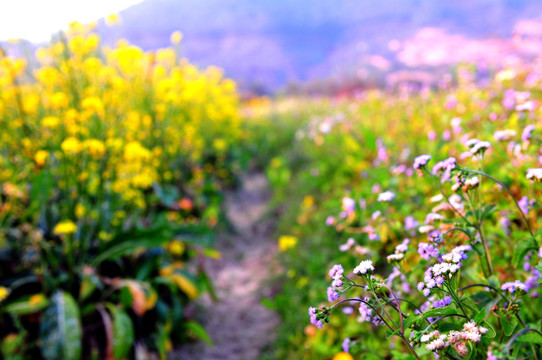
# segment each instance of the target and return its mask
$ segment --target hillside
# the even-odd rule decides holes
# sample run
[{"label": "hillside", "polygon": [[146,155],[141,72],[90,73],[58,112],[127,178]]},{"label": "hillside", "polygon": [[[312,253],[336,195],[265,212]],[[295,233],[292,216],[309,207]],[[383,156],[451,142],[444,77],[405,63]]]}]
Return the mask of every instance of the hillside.
[{"label": "hillside", "polygon": [[[511,38],[515,24],[521,19],[536,17],[542,13],[542,4],[535,0],[497,0],[438,2],[431,0],[376,1],[366,0],[340,0],[336,1],[314,0],[269,1],[265,0],[148,0],[120,12],[122,21],[113,37],[107,28],[102,30],[109,41],[124,38],[148,50],[169,45],[169,34],[178,29],[185,34],[182,54],[201,66],[213,64],[223,67],[228,75],[239,81],[241,85],[274,89],[294,80],[303,81],[355,72],[361,64],[369,64],[387,71],[415,65],[411,58],[421,56],[417,51],[407,49],[407,54],[392,46],[414,40],[414,45],[427,38],[430,42],[425,44],[424,52],[443,36],[459,36],[461,41],[484,40],[470,45],[480,50],[488,40],[501,51],[502,44],[495,45],[495,41]],[[427,37],[427,31],[420,36],[419,31],[428,28],[438,29],[436,35]],[[382,55],[387,62],[373,55]],[[448,53],[448,47],[440,50]]]}]

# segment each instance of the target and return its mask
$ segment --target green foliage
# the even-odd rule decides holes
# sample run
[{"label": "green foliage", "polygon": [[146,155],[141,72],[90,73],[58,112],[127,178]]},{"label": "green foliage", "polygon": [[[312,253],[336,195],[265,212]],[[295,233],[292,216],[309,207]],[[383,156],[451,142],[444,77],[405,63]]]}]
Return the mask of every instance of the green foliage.
[{"label": "green foliage", "polygon": [[50,304],[44,312],[40,330],[40,334],[42,353],[46,360],[66,359],[67,360],[76,360],[81,357],[82,345],[82,329],[80,313],[78,306],[74,299],[67,292],[58,291],[52,296]]}]

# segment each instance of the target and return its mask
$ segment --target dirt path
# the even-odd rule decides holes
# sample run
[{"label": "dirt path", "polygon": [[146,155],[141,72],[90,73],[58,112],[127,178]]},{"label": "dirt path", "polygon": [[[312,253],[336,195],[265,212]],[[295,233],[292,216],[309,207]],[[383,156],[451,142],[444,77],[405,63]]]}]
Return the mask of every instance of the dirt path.
[{"label": "dirt path", "polygon": [[250,360],[259,359],[264,348],[274,341],[279,323],[278,315],[260,304],[262,298],[272,295],[273,290],[268,280],[278,268],[275,258],[276,250],[276,242],[273,236],[275,222],[268,217],[262,218],[266,213],[270,197],[269,185],[263,173],[244,176],[242,188],[236,192],[227,195],[225,204],[228,218],[238,233],[221,235],[217,240],[217,248],[221,253],[221,259],[209,263],[209,274],[214,282],[219,302],[214,304],[207,295],[198,302],[204,309],[198,310],[200,319],[214,342],[213,348],[201,342],[187,345],[174,355],[170,359],[233,360]]}]

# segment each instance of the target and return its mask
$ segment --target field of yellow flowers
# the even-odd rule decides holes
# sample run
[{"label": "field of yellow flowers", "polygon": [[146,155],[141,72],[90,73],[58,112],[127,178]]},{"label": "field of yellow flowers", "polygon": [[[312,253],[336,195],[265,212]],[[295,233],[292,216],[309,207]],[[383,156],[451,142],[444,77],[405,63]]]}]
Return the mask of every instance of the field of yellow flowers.
[{"label": "field of yellow flowers", "polygon": [[31,59],[13,58],[0,49],[0,286],[0,349],[5,359],[42,358],[49,359],[116,358],[157,353],[164,357],[174,343],[184,342],[188,333],[205,338],[205,332],[199,324],[185,319],[183,307],[211,285],[199,262],[202,257],[217,255],[212,248],[214,228],[220,221],[221,190],[233,186],[240,162],[234,151],[242,136],[235,83],[222,77],[221,70],[212,67],[202,70],[177,57],[179,34],[172,35],[172,48],[149,53],[122,41],[113,48],[102,47],[98,36],[86,26],[74,23],[47,48],[39,48]]}]

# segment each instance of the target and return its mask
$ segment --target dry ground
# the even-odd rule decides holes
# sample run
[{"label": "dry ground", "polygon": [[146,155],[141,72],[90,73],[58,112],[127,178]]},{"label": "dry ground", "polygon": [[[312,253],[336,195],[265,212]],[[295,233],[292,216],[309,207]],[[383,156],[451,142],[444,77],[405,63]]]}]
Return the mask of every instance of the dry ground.
[{"label": "dry ground", "polygon": [[207,266],[209,274],[214,283],[219,302],[215,303],[207,296],[202,297],[197,306],[201,307],[198,311],[199,320],[205,327],[214,343],[212,347],[200,342],[188,344],[172,355],[170,359],[225,360],[252,360],[260,358],[262,350],[274,341],[279,323],[278,314],[261,305],[261,298],[272,295],[274,290],[269,279],[278,268],[275,257],[277,251],[274,236],[274,219],[267,215],[270,193],[267,180],[263,174],[252,174],[244,177],[242,187],[237,191],[227,195],[225,204],[228,218],[235,228],[234,234],[221,234],[215,243],[222,256],[220,260],[209,260]]}]

